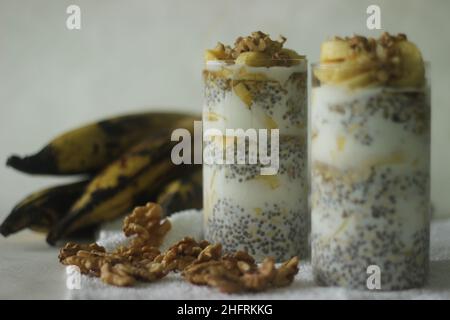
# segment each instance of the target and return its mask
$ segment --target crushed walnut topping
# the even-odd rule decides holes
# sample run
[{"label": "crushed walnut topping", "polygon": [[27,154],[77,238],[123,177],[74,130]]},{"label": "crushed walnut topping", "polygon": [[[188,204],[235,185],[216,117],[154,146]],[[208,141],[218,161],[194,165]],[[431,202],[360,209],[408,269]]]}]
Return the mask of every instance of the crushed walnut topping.
[{"label": "crushed walnut topping", "polygon": [[300,60],[306,58],[298,54],[293,50],[284,48],[284,44],[286,41],[286,37],[280,36],[278,40],[272,40],[269,35],[259,31],[256,32],[252,32],[250,36],[242,37],[238,37],[235,41],[233,47],[219,42],[214,49],[206,50],[205,57],[206,61],[213,60],[222,60],[230,63],[245,64],[252,66],[288,66],[298,64]]},{"label": "crushed walnut topping", "polygon": [[401,41],[406,41],[408,40],[406,35],[401,33],[396,35],[392,35],[385,31],[378,39],[356,35],[349,37],[344,37],[334,36],[333,40],[345,41],[349,43],[352,48],[356,50],[363,50],[369,52],[376,52],[377,45],[381,45],[383,47],[388,48],[393,47],[396,42]]},{"label": "crushed walnut topping", "polygon": [[273,58],[275,58],[277,54],[281,54],[281,50],[283,46],[286,41],[286,37],[280,36],[280,40],[272,40],[269,35],[259,31],[256,32],[252,32],[251,36],[243,37],[239,37],[235,40],[234,47],[230,52],[232,58],[235,59],[243,52],[261,52],[267,54]]},{"label": "crushed walnut topping", "polygon": [[358,53],[364,52],[372,56],[386,62],[391,58],[399,54],[397,49],[395,48],[395,44],[401,41],[407,41],[407,38],[405,34],[392,35],[386,32],[384,32],[378,39],[356,35],[349,37],[342,38],[340,37],[334,37],[335,41],[336,40],[346,41],[349,45],[351,49]]},{"label": "crushed walnut topping", "polygon": [[223,292],[232,293],[246,291],[261,291],[269,288],[289,285],[298,271],[298,258],[294,257],[276,269],[273,259],[267,258],[259,268],[253,258],[247,252],[239,251],[232,253],[223,254],[221,244],[210,244],[207,240],[198,241],[188,237],[182,239],[161,254],[158,248],[170,227],[170,222],[162,219],[162,211],[158,204],[149,203],[143,207],[138,207],[128,216],[124,220],[124,225],[123,229],[126,236],[133,236],[128,245],[117,247],[113,252],[107,252],[105,248],[95,243],[91,244],[78,244],[69,242],[60,250],[59,259],[62,264],[78,266],[83,274],[100,278],[105,283],[117,286],[134,286],[138,281],[151,282],[161,279],[171,272],[182,272],[183,278],[191,283],[198,285],[206,285],[217,288]]}]

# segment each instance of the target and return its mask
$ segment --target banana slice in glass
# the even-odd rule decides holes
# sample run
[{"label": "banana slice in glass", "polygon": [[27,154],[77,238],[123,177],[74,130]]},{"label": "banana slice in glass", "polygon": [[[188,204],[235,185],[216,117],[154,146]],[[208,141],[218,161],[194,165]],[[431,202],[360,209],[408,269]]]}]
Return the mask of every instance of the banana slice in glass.
[{"label": "banana slice in glass", "polygon": [[400,59],[401,77],[392,80],[390,84],[397,86],[409,87],[414,86],[420,86],[424,83],[425,77],[425,69],[423,59],[421,54],[419,50],[416,45],[408,41],[403,41],[396,43],[400,53]]},{"label": "banana slice in glass", "polygon": [[238,64],[246,65],[255,67],[270,66],[272,65],[272,60],[270,56],[269,55],[262,52],[257,52],[247,51],[249,52],[244,52],[242,53],[236,58],[235,63]]},{"label": "banana slice in glass", "polygon": [[345,60],[354,55],[353,50],[348,42],[343,40],[330,40],[322,43],[321,47],[320,60],[322,62],[337,62]]}]

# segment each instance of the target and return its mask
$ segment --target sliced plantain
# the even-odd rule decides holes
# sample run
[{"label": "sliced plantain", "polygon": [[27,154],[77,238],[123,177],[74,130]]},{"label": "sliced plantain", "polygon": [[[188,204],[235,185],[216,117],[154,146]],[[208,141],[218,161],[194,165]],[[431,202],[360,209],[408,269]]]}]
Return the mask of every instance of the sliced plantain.
[{"label": "sliced plantain", "polygon": [[[286,48],[282,48],[280,51],[281,54],[286,54],[290,59],[299,60],[305,59],[305,57],[304,55],[300,55],[294,50]],[[299,62],[300,61],[294,63],[294,64]]]},{"label": "sliced plantain", "polygon": [[236,83],[238,84],[233,85],[233,90],[236,95],[240,98],[243,103],[250,109],[252,104],[253,104],[253,99],[252,95],[245,84],[246,83],[240,82]]},{"label": "sliced plantain", "polygon": [[407,41],[400,41],[396,45],[400,53],[400,60],[401,76],[391,80],[391,84],[396,86],[409,87],[417,87],[423,85],[425,78],[425,69],[423,59],[419,49],[418,49],[416,45],[411,42]]},{"label": "sliced plantain", "polygon": [[204,51],[204,60],[206,61],[210,61],[223,60],[227,58],[227,56],[225,52],[221,50],[215,49],[209,49]]},{"label": "sliced plantain", "polygon": [[357,75],[352,77],[345,81],[341,82],[341,84],[351,89],[353,89],[363,87],[370,87],[375,85],[379,83],[379,82],[377,78],[377,72],[373,70],[358,74]]},{"label": "sliced plantain", "polygon": [[236,59],[235,62],[237,64],[246,65],[254,67],[262,67],[266,66],[267,67],[273,65],[273,62],[271,56],[267,54],[262,52],[258,52],[248,51],[249,52],[244,52],[240,54],[239,55]]},{"label": "sliced plantain", "polygon": [[347,41],[339,39],[332,39],[334,40],[329,40],[322,43],[321,48],[320,57],[320,61],[326,63],[339,62],[345,60],[354,55],[354,52],[350,45]]}]

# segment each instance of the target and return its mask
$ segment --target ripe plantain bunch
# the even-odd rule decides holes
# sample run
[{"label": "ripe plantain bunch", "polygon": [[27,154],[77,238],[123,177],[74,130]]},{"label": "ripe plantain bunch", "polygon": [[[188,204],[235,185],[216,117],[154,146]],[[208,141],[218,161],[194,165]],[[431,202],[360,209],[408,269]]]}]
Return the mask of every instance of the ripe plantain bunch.
[{"label": "ripe plantain bunch", "polygon": [[171,132],[177,128],[185,128],[192,133],[194,121],[200,118],[195,116],[181,113],[162,113],[150,112],[119,116],[83,126],[67,132],[57,137],[34,155],[23,157],[13,155],[7,161],[7,165],[24,173],[54,175],[77,175],[82,177],[77,181],[69,184],[56,186],[35,192],[18,203],[0,226],[0,233],[5,237],[26,228],[36,231],[47,233],[47,242],[53,245],[60,239],[92,228],[103,222],[112,220],[149,201],[157,201],[167,214],[187,208],[201,208],[202,200],[201,165],[174,165],[171,160],[171,150],[176,142],[171,142]]}]

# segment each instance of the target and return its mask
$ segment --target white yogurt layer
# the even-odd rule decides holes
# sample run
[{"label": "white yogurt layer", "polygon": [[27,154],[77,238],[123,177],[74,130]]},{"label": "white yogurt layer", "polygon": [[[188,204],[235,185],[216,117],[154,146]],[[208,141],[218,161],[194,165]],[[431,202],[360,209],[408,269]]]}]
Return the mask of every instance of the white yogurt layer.
[{"label": "white yogurt layer", "polygon": [[[205,189],[204,190],[205,199],[212,207],[218,198],[228,198],[233,199],[238,205],[246,209],[244,214],[254,214],[259,209],[264,210],[264,204],[278,204],[282,209],[291,210],[296,210],[300,208],[306,211],[307,198],[300,195],[307,193],[306,184],[302,178],[292,179],[286,174],[279,174],[271,176],[264,176],[260,175],[250,180],[242,182],[237,181],[240,178],[228,179],[226,177],[227,171],[231,169],[227,165],[222,166],[204,166],[203,172]],[[206,215],[210,214],[210,208],[205,208]]]},{"label": "white yogurt layer", "polygon": [[[390,186],[382,198],[378,199],[374,197],[377,192],[383,189],[384,182],[376,178],[370,185],[358,188],[353,193],[348,195],[348,199],[339,199],[340,207],[329,206],[328,201],[323,201],[318,194],[312,194],[312,222],[314,234],[319,235],[322,239],[326,239],[345,242],[354,237],[358,232],[357,228],[366,228],[369,226],[377,226],[381,229],[388,230],[397,230],[398,239],[410,247],[414,245],[414,234],[422,229],[427,225],[429,217],[429,204],[427,200],[429,195],[429,185],[424,186],[425,193],[421,193],[421,190],[411,187],[402,190],[399,186]],[[388,204],[390,195],[395,195],[396,203],[387,205],[394,211],[385,218],[381,217],[375,218],[372,211],[374,206],[383,206]],[[321,191],[329,194],[333,194],[334,190],[331,184],[324,182],[319,178],[315,177],[314,182]],[[404,171],[399,167],[390,166],[392,177],[399,176],[404,176]],[[357,199],[365,199],[364,203],[356,203],[352,200]],[[367,192],[367,196],[362,196],[362,192]],[[347,211],[347,215],[343,214]]]},{"label": "white yogurt layer", "polygon": [[[227,79],[232,79],[241,80],[240,73],[244,70],[249,75],[263,76],[267,80],[256,80],[262,83],[266,81],[278,81],[282,86],[283,93],[279,100],[275,100],[270,103],[271,115],[258,100],[255,96],[251,105],[247,105],[245,101],[239,96],[235,87],[227,91],[223,91],[224,97],[220,102],[213,105],[204,105],[203,110],[203,117],[204,129],[214,128],[224,130],[227,128],[240,128],[245,130],[250,128],[259,129],[280,129],[280,134],[293,135],[306,135],[307,130],[306,123],[307,102],[306,89],[306,80],[302,89],[297,87],[298,82],[288,81],[289,78],[293,73],[306,72],[305,62],[303,61],[298,65],[287,67],[251,67],[239,65],[231,65],[224,67],[224,63],[213,64],[206,69],[209,71],[221,71],[223,67],[227,72]],[[304,114],[300,123],[293,123],[290,117],[286,117],[286,112],[294,105],[297,107],[291,111]]]},{"label": "white yogurt layer", "polygon": [[330,111],[330,106],[343,105],[359,100],[363,106],[367,100],[379,94],[384,88],[369,88],[352,91],[338,86],[323,85],[323,86],[312,90],[311,121],[312,131],[312,158],[323,163],[327,163],[344,170],[359,166],[368,166],[380,164],[404,164],[425,169],[429,167],[429,155],[423,151],[429,149],[429,136],[425,134],[421,136],[406,130],[400,125],[384,118],[381,111],[369,117],[363,128],[354,128],[354,130],[363,130],[369,135],[376,137],[369,146],[357,142],[353,134],[341,122],[349,120],[350,112],[343,107],[344,113]]}]

